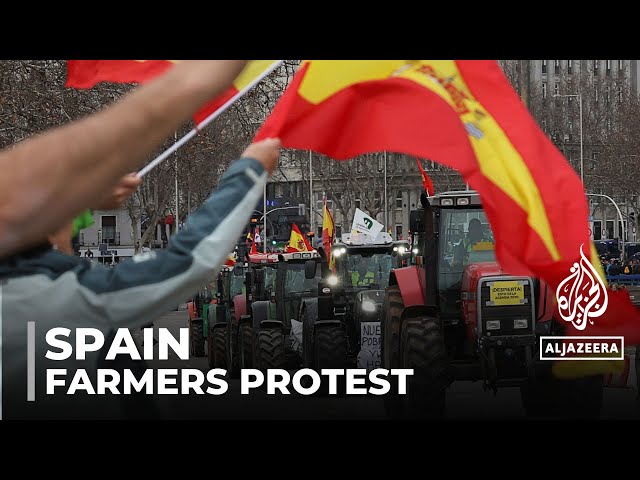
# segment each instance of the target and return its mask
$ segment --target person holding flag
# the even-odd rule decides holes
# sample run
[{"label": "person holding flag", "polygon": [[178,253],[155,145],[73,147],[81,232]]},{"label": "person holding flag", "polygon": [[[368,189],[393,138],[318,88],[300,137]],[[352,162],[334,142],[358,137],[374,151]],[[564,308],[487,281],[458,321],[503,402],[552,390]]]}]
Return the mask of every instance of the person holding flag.
[{"label": "person holding flag", "polygon": [[[48,368],[84,369],[93,376],[100,360],[95,352],[78,364],[73,356],[66,362],[48,363],[43,354],[47,349],[46,334],[52,327],[70,328],[70,342],[74,342],[76,328],[96,328],[106,337],[119,328],[131,329],[145,326],[195,293],[220,270],[250,217],[251,208],[261,198],[268,176],[275,168],[279,155],[279,139],[267,139],[250,145],[239,159],[230,166],[209,199],[190,215],[185,229],[174,236],[167,249],[136,256],[133,260],[120,263],[111,269],[97,265],[82,257],[70,256],[54,249],[50,242],[0,261],[0,277],[2,281],[2,323],[3,387],[12,394],[4,396],[3,418],[109,418],[120,415],[108,398],[93,398],[82,395],[46,395],[46,372]],[[24,343],[29,322],[36,324],[34,346],[38,358],[35,375],[36,403],[27,402],[27,375],[28,353]],[[65,234],[67,243],[71,225],[69,221]],[[46,309],[47,315],[39,314]],[[31,306],[25,311],[23,305]]]}]

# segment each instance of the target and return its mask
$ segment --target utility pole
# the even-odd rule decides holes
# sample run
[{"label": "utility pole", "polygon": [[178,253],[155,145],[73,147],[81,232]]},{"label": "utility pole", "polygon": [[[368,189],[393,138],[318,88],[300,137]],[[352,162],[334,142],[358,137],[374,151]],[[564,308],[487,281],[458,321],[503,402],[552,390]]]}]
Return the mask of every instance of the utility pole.
[{"label": "utility pole", "polygon": [[314,211],[313,206],[314,202],[313,197],[313,182],[312,178],[313,174],[312,165],[312,152],[313,151],[309,150],[309,187],[310,195],[309,199],[310,205],[309,207],[310,211],[310,227],[311,231],[315,234],[315,230],[314,225],[315,225],[314,218]]},{"label": "utility pole", "polygon": [[389,229],[388,220],[388,208],[387,185],[387,154],[384,150],[384,209],[385,209],[384,213],[385,233]]},{"label": "utility pole", "polygon": [[[178,201],[179,203],[178,180],[178,166],[177,149],[175,155],[175,208],[174,229],[175,227],[174,233],[177,233],[178,229],[179,219],[179,208]],[[177,142],[177,130],[174,133],[174,142]],[[168,232],[168,239],[170,234]]]},{"label": "utility pole", "polygon": [[[267,229],[267,224],[267,185],[266,181],[264,185],[263,196],[263,218],[264,216],[263,225],[263,230],[261,239],[263,244],[263,253],[267,253]],[[254,237],[254,242],[256,240]],[[255,230],[254,233],[255,236]]]}]

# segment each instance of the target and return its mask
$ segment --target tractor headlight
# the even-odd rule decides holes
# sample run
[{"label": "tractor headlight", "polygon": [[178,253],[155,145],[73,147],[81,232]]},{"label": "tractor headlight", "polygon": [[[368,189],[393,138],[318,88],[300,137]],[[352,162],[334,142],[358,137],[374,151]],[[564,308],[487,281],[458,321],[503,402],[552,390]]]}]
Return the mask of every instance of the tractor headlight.
[{"label": "tractor headlight", "polygon": [[362,303],[362,308],[363,312],[372,313],[376,311],[376,303],[373,301],[369,299],[364,299]]},{"label": "tractor headlight", "polygon": [[339,257],[341,254],[342,253],[340,248],[337,248],[332,251],[333,256],[335,257]]},{"label": "tractor headlight", "polygon": [[338,278],[336,275],[332,275],[327,278],[327,284],[331,286],[336,286],[338,283]]},{"label": "tractor headlight", "polygon": [[527,319],[514,319],[514,329],[519,329],[526,328],[528,327],[528,323]]},{"label": "tractor headlight", "polygon": [[405,246],[402,246],[398,247],[398,253],[402,255],[404,255],[405,254],[407,250]]},{"label": "tractor headlight", "polygon": [[500,328],[500,321],[498,320],[490,320],[486,322],[486,330],[499,330]]},{"label": "tractor headlight", "polygon": [[418,254],[419,250],[418,252],[418,248],[414,248],[412,252],[414,253],[412,254]]}]

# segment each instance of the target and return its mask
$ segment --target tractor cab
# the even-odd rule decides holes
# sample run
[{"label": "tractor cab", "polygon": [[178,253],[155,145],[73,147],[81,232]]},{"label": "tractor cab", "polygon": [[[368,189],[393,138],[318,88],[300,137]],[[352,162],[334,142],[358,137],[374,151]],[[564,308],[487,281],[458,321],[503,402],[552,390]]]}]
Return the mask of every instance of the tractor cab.
[{"label": "tractor cab", "polygon": [[590,415],[598,411],[602,382],[597,378],[589,379],[584,390],[582,384],[567,382],[557,384],[552,381],[549,365],[537,357],[539,335],[558,335],[552,319],[555,306],[555,293],[543,282],[526,275],[514,275],[502,270],[495,257],[495,239],[477,192],[465,190],[421,197],[423,208],[411,212],[412,252],[417,252],[414,265],[392,271],[386,292],[382,330],[383,368],[419,368],[420,372],[408,388],[421,393],[410,396],[409,403],[393,397],[385,398],[385,406],[391,415],[443,416],[446,388],[454,380],[481,381],[484,388],[495,392],[502,387],[520,387],[526,412],[533,416],[541,412],[552,415],[562,410],[562,398],[580,390],[585,402],[584,411]]},{"label": "tractor cab", "polygon": [[317,318],[313,327],[307,329],[310,340],[305,343],[314,348],[313,359],[309,354],[307,364],[314,365],[318,368],[343,368],[354,363],[361,368],[373,369],[380,365],[380,324],[385,291],[391,270],[408,264],[411,258],[411,251],[408,241],[394,241],[388,233],[381,232],[375,238],[357,233],[344,235],[332,248],[332,256],[335,260],[335,271],[328,274],[320,283],[320,290],[317,302]]},{"label": "tractor cab", "polygon": [[270,253],[258,253],[256,254],[249,254],[248,269],[245,278],[245,283],[247,295],[247,303],[248,307],[254,301],[272,301],[272,296],[275,297],[275,288],[276,276],[278,265],[278,255]]},{"label": "tractor cab", "polygon": [[282,320],[285,329],[291,329],[290,320],[296,318],[303,298],[315,298],[318,294],[318,285],[321,278],[321,258],[317,251],[284,253],[279,255],[279,266],[276,278],[276,300],[277,318]]},{"label": "tractor cab", "polygon": [[366,236],[358,234],[346,234],[342,236],[341,240],[333,245],[332,254],[335,261],[335,272],[327,277],[326,282],[330,289],[333,307],[338,312],[350,310],[356,317],[366,317],[370,321],[379,321],[379,316],[385,289],[388,285],[391,269],[403,266],[411,257],[410,244],[406,241],[394,241],[388,233],[381,233],[372,241],[368,240]]}]

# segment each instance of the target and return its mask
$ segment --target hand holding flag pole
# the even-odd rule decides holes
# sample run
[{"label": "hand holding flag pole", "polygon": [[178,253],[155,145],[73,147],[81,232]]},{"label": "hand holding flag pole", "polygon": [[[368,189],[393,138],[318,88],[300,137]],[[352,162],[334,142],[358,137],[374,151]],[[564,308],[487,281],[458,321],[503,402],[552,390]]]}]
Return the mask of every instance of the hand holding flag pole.
[{"label": "hand holding flag pole", "polygon": [[148,173],[154,168],[165,160],[182,146],[199,133],[199,131],[210,123],[225,111],[236,101],[244,95],[258,83],[282,64],[285,60],[278,60],[272,64],[261,74],[240,90],[219,108],[213,112],[183,137],[139,171],[136,175],[141,178]]}]

